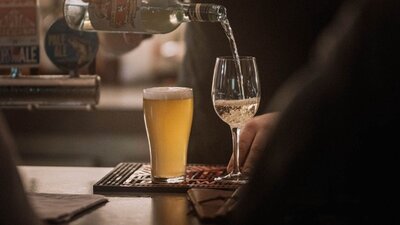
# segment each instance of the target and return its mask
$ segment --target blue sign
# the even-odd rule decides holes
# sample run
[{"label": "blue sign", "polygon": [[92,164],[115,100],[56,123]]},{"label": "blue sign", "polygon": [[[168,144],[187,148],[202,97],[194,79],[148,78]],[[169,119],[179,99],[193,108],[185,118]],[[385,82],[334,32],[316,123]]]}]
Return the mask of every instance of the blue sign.
[{"label": "blue sign", "polygon": [[61,69],[66,71],[70,71],[77,70],[87,65],[93,61],[97,53],[99,42],[97,33],[84,32],[73,30],[67,26],[64,18],[61,18],[54,22],[51,26],[46,34],[45,41],[45,50],[49,58],[55,65]]}]

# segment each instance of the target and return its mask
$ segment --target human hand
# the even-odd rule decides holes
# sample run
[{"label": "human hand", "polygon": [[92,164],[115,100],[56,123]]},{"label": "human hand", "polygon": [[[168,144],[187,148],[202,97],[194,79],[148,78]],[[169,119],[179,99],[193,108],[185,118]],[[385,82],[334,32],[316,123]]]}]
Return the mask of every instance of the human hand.
[{"label": "human hand", "polygon": [[98,3],[103,2],[108,0],[81,0],[84,2],[89,2]]},{"label": "human hand", "polygon": [[100,32],[99,35],[100,47],[103,51],[104,52],[114,55],[121,55],[130,51],[134,49],[140,45],[142,41],[149,37],[147,36],[142,34],[126,33],[112,33]]},{"label": "human hand", "polygon": [[[239,164],[242,168],[242,172],[247,174],[251,171],[254,166],[254,164],[260,154],[264,149],[266,145],[268,139],[275,125],[279,118],[279,113],[275,112],[276,113],[267,113],[253,118],[247,122],[241,130],[239,144]],[[230,161],[227,168],[229,172],[233,170],[233,157],[231,157]]]}]

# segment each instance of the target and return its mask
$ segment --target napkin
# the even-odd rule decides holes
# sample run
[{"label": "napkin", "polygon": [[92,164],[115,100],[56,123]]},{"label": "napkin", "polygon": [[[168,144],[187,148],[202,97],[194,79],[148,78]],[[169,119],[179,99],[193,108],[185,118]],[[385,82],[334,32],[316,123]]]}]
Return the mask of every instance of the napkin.
[{"label": "napkin", "polygon": [[237,201],[238,197],[239,188],[235,190],[208,189],[196,188],[192,188],[187,191],[188,196],[194,208],[199,219],[203,221],[216,221],[225,220],[225,218],[235,205]]},{"label": "napkin", "polygon": [[82,194],[59,194],[37,193],[28,193],[28,197],[31,203],[39,218],[49,223],[62,223],[67,222],[71,220],[77,216],[82,214],[93,209],[102,204],[109,201],[102,195]]}]

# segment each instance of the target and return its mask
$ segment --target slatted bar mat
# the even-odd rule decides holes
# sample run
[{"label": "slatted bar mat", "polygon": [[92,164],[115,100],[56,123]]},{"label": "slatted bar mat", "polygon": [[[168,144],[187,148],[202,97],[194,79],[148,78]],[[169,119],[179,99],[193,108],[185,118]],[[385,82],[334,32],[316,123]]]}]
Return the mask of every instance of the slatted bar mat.
[{"label": "slatted bar mat", "polygon": [[123,162],[117,165],[114,169],[93,185],[93,192],[101,194],[110,193],[142,192],[185,192],[189,189],[194,187],[199,188],[212,188],[232,190],[237,188],[239,184],[232,184],[216,183],[214,180],[215,177],[223,175],[226,171],[225,166],[213,165],[205,165],[189,164],[187,167],[187,177],[186,182],[177,184],[156,184],[151,182],[150,172],[150,165],[145,163]]}]

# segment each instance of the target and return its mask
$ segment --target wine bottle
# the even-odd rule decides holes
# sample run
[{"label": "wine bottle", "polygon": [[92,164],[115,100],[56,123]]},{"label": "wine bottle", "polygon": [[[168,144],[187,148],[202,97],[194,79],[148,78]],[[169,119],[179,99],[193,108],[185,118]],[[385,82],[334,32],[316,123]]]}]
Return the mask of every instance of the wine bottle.
[{"label": "wine bottle", "polygon": [[65,0],[64,5],[64,17],[69,27],[76,30],[85,31],[125,32],[149,34],[159,34],[168,33],[174,30],[181,24],[187,22],[220,22],[226,20],[226,8],[220,5],[213,4],[191,3],[184,3],[178,0]]}]

